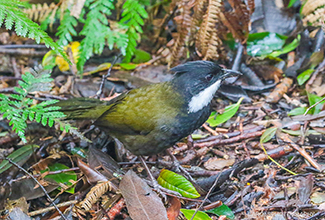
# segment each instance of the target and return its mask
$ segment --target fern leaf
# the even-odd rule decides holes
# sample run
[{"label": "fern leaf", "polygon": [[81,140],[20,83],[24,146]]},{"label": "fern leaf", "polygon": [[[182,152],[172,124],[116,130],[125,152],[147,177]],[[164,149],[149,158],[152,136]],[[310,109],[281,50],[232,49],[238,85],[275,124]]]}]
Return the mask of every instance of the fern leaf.
[{"label": "fern leaf", "polygon": [[106,16],[111,15],[111,10],[114,9],[113,0],[99,0],[95,1],[89,1],[88,3],[91,10],[87,15],[87,19],[86,19],[84,28],[80,33],[80,35],[84,35],[85,37],[81,42],[80,49],[81,51],[78,62],[78,68],[81,69],[88,58],[89,59],[94,53],[98,54],[102,52],[104,48],[106,41],[106,36],[110,29],[108,26],[108,22]]},{"label": "fern leaf", "polygon": [[27,118],[31,121],[34,120],[37,122],[41,122],[44,126],[48,125],[52,127],[56,119],[66,117],[63,113],[58,111],[60,107],[51,105],[57,102],[57,100],[52,100],[46,101],[36,105],[32,105],[34,100],[26,97],[29,92],[36,91],[44,91],[51,88],[50,83],[53,79],[50,78],[50,74],[48,70],[44,70],[40,67],[38,67],[30,72],[25,73],[19,83],[23,87],[21,88],[15,87],[15,91],[19,94],[12,94],[8,96],[0,93],[0,113],[3,113],[3,118],[7,118],[9,120],[9,124],[12,128],[19,136],[22,140],[22,141],[26,142],[25,134],[25,130],[27,126]]},{"label": "fern leaf", "polygon": [[[222,42],[221,41],[216,32],[217,29],[215,28],[218,23],[220,19],[219,16],[223,2],[220,0],[211,0],[208,5],[207,12],[202,23],[198,34],[196,40],[196,45],[201,54],[204,56],[204,59],[217,59],[219,56],[218,48],[219,49]],[[209,53],[207,53],[208,51],[209,49]]]},{"label": "fern leaf", "polygon": [[35,41],[39,44],[41,39],[43,40],[46,46],[52,48],[56,52],[60,54],[65,58],[67,62],[70,62],[66,55],[61,47],[60,47],[49,37],[47,33],[41,30],[38,24],[30,20],[26,15],[26,14],[21,11],[23,4],[18,1],[12,0],[7,0],[6,2],[2,1],[0,5],[0,24],[5,18],[5,25],[6,29],[11,30],[15,22],[15,30],[19,36],[25,36],[34,37]]},{"label": "fern leaf", "polygon": [[130,62],[131,58],[135,51],[136,50],[137,42],[140,38],[139,34],[143,32],[141,26],[145,25],[144,24],[144,19],[148,17],[148,13],[145,11],[144,6],[140,4],[141,3],[137,0],[128,0],[124,3],[123,7],[122,18],[119,23],[125,25],[127,28],[126,34],[128,35],[128,44],[126,48],[125,49],[126,55],[124,61],[126,62]]},{"label": "fern leaf", "polygon": [[67,11],[65,12],[62,20],[61,19],[61,24],[58,28],[58,32],[57,32],[56,36],[59,36],[58,44],[64,46],[73,41],[72,36],[77,36],[77,33],[75,29],[74,29],[77,25],[78,23],[75,17],[70,15],[70,11],[69,10],[65,10]]},{"label": "fern leaf", "polygon": [[5,26],[7,30],[8,28],[8,30],[12,29],[13,23],[14,25],[13,18],[13,17],[9,15],[7,15],[7,17],[5,21]]},{"label": "fern leaf", "polygon": [[1,9],[0,12],[0,26],[2,26],[4,20],[6,15],[5,14]]}]

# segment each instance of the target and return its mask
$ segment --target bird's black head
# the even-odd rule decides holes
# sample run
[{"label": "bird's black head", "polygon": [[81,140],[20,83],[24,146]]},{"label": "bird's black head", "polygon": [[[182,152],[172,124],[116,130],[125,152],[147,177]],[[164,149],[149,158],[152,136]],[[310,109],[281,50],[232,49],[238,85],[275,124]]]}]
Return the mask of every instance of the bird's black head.
[{"label": "bird's black head", "polygon": [[221,82],[228,77],[241,75],[239,72],[228,70],[222,68],[217,64],[213,62],[207,61],[193,61],[175,67],[170,70],[176,73],[174,78],[172,81],[173,87],[179,92],[180,92],[188,103],[188,112],[195,112],[200,110],[209,104],[213,97],[213,96],[220,86]]}]

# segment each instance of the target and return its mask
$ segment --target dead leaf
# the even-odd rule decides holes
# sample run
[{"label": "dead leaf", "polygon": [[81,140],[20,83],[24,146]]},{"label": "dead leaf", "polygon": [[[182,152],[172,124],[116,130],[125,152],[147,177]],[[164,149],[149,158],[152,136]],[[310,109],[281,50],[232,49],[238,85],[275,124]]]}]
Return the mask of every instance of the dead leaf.
[{"label": "dead leaf", "polygon": [[177,218],[180,212],[181,206],[181,204],[178,198],[174,197],[170,197],[169,199],[170,205],[170,207],[168,207],[167,212],[168,220],[177,220]]},{"label": "dead leaf", "polygon": [[325,210],[325,203],[323,203],[319,205],[319,209],[324,210]]},{"label": "dead leaf", "polygon": [[212,158],[211,158],[207,161],[204,163],[204,167],[209,170],[220,170],[224,168],[224,167],[228,167],[234,164],[235,163],[235,159],[223,159],[215,157],[214,157]]},{"label": "dead leaf", "polygon": [[61,156],[61,152],[57,153],[51,155],[46,158],[42,159],[31,167],[37,172],[41,172],[39,171],[43,170],[47,169],[49,164],[52,164],[55,160],[60,159],[63,154]]},{"label": "dead leaf", "polygon": [[[314,192],[311,196],[311,201],[316,204],[318,204],[325,203],[325,193],[321,192]],[[323,205],[324,207],[325,209],[325,204]]]},{"label": "dead leaf", "polygon": [[90,167],[94,169],[95,167],[99,167],[99,166],[105,171],[101,173],[108,179],[111,180],[114,184],[118,185],[119,182],[116,180],[116,176],[120,176],[124,174],[121,170],[119,166],[113,158],[99,150],[93,147],[90,147],[88,153],[88,162]]},{"label": "dead leaf", "polygon": [[87,180],[90,184],[96,184],[98,182],[104,182],[108,181],[108,179],[100,173],[97,171],[89,167],[89,166],[79,159],[78,160],[77,164],[80,169],[81,172],[86,176]]},{"label": "dead leaf", "polygon": [[137,174],[130,169],[125,175],[122,180],[120,184],[120,190],[125,200],[130,216],[133,220],[157,220],[155,219],[164,220],[168,220],[167,216],[167,212],[161,200],[157,195],[141,178],[136,175]]},{"label": "dead leaf", "polygon": [[311,174],[306,177],[301,179],[300,183],[299,184],[298,193],[298,197],[303,204],[306,204],[309,199],[310,196],[313,188],[313,175]]},{"label": "dead leaf", "polygon": [[9,214],[9,218],[8,219],[26,220],[30,220],[31,218],[19,208],[18,207],[14,208]]}]

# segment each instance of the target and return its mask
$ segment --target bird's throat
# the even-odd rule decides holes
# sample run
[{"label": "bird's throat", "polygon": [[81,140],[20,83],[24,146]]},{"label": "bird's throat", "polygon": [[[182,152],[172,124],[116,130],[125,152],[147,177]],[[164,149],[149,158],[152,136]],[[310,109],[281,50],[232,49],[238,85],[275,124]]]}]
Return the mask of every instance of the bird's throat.
[{"label": "bird's throat", "polygon": [[218,80],[213,84],[205,89],[199,93],[193,96],[190,101],[188,105],[188,112],[190,113],[194,113],[199,111],[208,105],[211,101],[213,97],[213,96],[220,86],[221,80]]}]

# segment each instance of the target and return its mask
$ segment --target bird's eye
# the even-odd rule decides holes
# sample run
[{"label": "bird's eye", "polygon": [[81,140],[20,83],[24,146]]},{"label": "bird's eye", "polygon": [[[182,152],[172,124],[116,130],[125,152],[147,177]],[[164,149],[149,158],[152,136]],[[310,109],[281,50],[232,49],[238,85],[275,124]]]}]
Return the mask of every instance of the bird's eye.
[{"label": "bird's eye", "polygon": [[205,77],[207,81],[211,81],[213,77],[213,75],[211,74],[209,74]]}]

